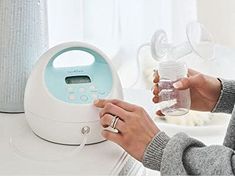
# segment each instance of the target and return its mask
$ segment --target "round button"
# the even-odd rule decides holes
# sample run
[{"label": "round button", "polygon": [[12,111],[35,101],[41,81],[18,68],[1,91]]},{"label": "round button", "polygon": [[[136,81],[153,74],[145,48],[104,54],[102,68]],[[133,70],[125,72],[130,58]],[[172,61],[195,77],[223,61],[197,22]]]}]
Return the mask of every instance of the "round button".
[{"label": "round button", "polygon": [[72,87],[68,87],[67,91],[68,89],[68,92],[74,92],[74,89]]},{"label": "round button", "polygon": [[88,88],[93,91],[94,90],[96,90],[96,87],[93,85],[92,85]]},{"label": "round button", "polygon": [[72,94],[70,95],[69,96],[69,100],[75,100],[76,98],[76,96]]},{"label": "round button", "polygon": [[79,91],[81,93],[85,92],[85,88],[80,88]]},{"label": "round button", "polygon": [[85,95],[83,95],[79,98],[83,101],[87,101],[88,99],[89,98]]}]

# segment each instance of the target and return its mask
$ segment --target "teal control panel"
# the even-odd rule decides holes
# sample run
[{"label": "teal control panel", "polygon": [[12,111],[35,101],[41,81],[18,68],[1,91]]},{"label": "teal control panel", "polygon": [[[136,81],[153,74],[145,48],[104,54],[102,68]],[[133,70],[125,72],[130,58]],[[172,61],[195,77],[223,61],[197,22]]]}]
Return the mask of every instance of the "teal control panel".
[{"label": "teal control panel", "polygon": [[[96,99],[100,98],[102,99],[107,98],[112,89],[113,81],[111,69],[109,65],[103,57],[98,53],[88,48],[78,47],[74,47],[72,48],[68,48],[61,51],[53,56],[47,65],[45,69],[44,76],[45,84],[49,92],[55,97],[60,100],[64,102],[78,104],[91,104]],[[93,56],[95,60],[92,64],[83,66],[79,66],[56,68],[53,65],[53,61],[60,55],[66,52],[72,51],[73,50],[78,50],[82,51],[87,52]]]}]

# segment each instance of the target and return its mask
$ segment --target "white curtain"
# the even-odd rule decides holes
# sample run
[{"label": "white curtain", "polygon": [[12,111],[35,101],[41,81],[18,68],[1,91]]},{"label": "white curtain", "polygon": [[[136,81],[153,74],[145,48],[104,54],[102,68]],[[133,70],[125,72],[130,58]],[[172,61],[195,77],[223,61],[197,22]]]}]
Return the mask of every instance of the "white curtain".
[{"label": "white curtain", "polygon": [[52,46],[62,42],[78,40],[83,41],[87,41],[94,44],[103,50],[112,58],[113,62],[118,70],[124,87],[129,87],[136,77],[136,53],[138,46],[151,40],[151,37],[155,30],[159,29],[163,29],[167,32],[170,42],[179,43],[185,40],[185,27],[188,22],[196,20],[197,16],[196,0],[114,0],[49,0],[48,3],[49,28],[50,44]]}]

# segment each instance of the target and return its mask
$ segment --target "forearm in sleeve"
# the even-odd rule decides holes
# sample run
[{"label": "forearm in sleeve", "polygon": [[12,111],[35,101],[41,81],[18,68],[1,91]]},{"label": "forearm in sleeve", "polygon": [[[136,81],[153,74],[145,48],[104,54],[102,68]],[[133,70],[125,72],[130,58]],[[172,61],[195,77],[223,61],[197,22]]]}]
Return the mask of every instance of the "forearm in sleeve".
[{"label": "forearm in sleeve", "polygon": [[212,111],[212,112],[216,112],[231,113],[234,107],[235,101],[235,81],[228,80],[222,79],[218,79],[221,81],[222,87],[220,96],[218,101],[215,107]]},{"label": "forearm in sleeve", "polygon": [[160,170],[161,175],[234,175],[233,171],[235,164],[235,158],[233,150],[224,146],[206,146],[199,141],[195,139],[190,137],[183,133],[179,133],[174,136],[170,139],[164,132],[160,132],[152,141],[147,147],[144,155],[143,164],[145,167],[150,168],[156,170]]}]

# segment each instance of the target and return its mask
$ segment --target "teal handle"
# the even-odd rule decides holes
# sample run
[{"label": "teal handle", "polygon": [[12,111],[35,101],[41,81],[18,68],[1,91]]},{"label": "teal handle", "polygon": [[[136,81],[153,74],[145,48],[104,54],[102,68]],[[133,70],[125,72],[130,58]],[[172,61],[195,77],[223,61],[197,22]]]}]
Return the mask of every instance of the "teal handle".
[{"label": "teal handle", "polygon": [[[57,57],[66,52],[72,51],[74,50],[79,51],[83,51],[88,53],[92,55],[95,61],[94,63],[97,62],[104,62],[101,60],[99,60],[100,56],[92,50],[87,48],[81,47],[68,47],[70,48],[66,48],[60,51],[53,56],[52,57],[49,62],[47,68],[50,69],[57,69],[59,68],[55,68],[53,64],[54,60],[56,60]],[[64,68],[60,68],[60,70],[67,70],[65,69],[69,67],[62,67]],[[90,66],[93,64],[89,65]]]}]

